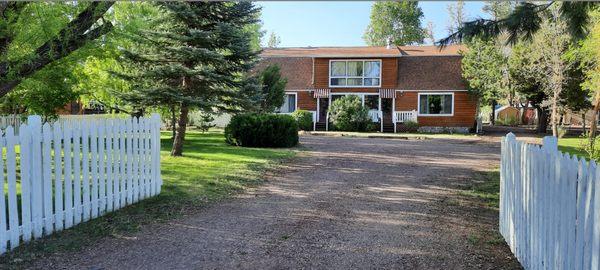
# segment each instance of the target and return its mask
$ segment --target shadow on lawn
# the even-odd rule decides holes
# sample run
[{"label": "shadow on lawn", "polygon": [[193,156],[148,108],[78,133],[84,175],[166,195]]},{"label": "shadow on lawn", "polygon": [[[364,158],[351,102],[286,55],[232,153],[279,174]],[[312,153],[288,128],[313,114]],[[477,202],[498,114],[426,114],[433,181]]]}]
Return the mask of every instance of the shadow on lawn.
[{"label": "shadow on lawn", "polygon": [[23,264],[33,260],[53,253],[73,251],[109,235],[118,237],[138,231],[143,225],[167,220],[191,213],[209,203],[229,196],[247,186],[262,182],[261,176],[264,171],[285,159],[293,156],[293,152],[285,149],[267,149],[234,147],[226,144],[222,132],[213,131],[204,133],[190,132],[186,135],[183,157],[170,157],[172,141],[168,133],[162,133],[161,142],[161,173],[163,181],[162,191],[159,195],[128,206],[115,212],[108,213],[101,217],[78,225],[72,228],[20,246],[16,249],[0,257],[0,268],[24,268]]}]

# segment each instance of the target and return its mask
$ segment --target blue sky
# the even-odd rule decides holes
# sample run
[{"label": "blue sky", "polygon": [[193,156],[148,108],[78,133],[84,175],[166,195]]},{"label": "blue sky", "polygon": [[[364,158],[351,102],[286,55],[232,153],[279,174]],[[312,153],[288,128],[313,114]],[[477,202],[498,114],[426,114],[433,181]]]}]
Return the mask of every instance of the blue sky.
[{"label": "blue sky", "polygon": [[[272,31],[281,37],[280,47],[331,46],[364,46],[365,44],[362,38],[364,31],[369,23],[370,9],[373,2],[258,2],[258,5],[263,6],[262,13],[263,29],[267,31],[264,40],[266,40]],[[434,36],[438,39],[447,34],[448,17],[447,8],[448,2],[423,1],[418,3],[424,12],[423,26],[430,20],[434,25]],[[465,8],[468,18],[487,17],[482,11],[483,2],[477,2],[465,1]]]}]

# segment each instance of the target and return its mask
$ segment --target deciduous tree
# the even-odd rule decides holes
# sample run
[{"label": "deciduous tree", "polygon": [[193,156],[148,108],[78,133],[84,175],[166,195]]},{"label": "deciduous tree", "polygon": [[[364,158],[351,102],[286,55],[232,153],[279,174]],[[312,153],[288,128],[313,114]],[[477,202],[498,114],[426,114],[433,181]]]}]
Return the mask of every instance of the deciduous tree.
[{"label": "deciduous tree", "polygon": [[417,1],[388,1],[384,2],[374,2],[371,10],[370,23],[363,37],[367,44],[374,46],[386,46],[389,40],[394,45],[403,45],[424,43],[422,42],[426,36],[425,29],[421,27],[421,21],[424,15]]}]

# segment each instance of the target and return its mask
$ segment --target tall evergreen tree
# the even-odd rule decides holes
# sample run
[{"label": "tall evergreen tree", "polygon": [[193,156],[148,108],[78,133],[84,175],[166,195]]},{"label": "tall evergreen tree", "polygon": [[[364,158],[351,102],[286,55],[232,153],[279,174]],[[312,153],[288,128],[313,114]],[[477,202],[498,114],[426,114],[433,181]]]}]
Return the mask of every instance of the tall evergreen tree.
[{"label": "tall evergreen tree", "polygon": [[249,2],[164,2],[160,5],[167,15],[165,23],[154,31],[141,33],[139,39],[149,46],[140,46],[141,49],[123,52],[127,59],[140,69],[125,76],[138,82],[127,98],[138,103],[143,107],[150,104],[171,106],[175,103],[179,107],[177,129],[170,155],[181,156],[190,109],[195,108],[205,111],[236,109],[240,101],[239,88],[243,86],[243,75],[253,67],[257,59],[258,51],[252,47],[252,37],[248,35],[247,26],[256,23],[259,9]]}]

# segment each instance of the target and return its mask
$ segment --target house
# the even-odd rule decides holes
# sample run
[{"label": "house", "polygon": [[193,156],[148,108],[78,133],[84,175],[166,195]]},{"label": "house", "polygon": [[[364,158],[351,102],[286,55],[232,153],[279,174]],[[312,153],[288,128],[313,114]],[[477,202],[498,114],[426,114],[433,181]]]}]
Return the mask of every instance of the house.
[{"label": "house", "polygon": [[460,51],[464,47],[457,45],[452,45],[441,50],[435,46],[363,47],[315,47],[293,48],[264,48],[257,69],[273,64],[279,65],[283,77],[287,78],[286,95],[285,103],[279,111],[283,113],[290,113],[298,109],[312,111],[316,130],[329,130],[328,108],[335,99],[345,95],[358,95],[365,106],[369,107],[372,120],[379,125],[381,132],[394,132],[407,121],[417,122],[421,131],[433,132],[447,130],[467,133],[475,124],[476,108],[477,104],[475,99],[469,95],[462,77]]}]

